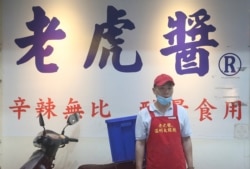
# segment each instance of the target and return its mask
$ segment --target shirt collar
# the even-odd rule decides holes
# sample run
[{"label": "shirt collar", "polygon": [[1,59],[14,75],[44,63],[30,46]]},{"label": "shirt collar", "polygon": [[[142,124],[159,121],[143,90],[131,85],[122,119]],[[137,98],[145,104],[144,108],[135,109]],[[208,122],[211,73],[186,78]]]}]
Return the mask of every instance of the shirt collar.
[{"label": "shirt collar", "polygon": [[[149,110],[155,112],[159,113],[157,112],[159,112],[157,108],[155,107],[154,103],[151,103],[149,107]],[[168,111],[173,109],[173,104],[172,102],[170,106],[167,110]]]}]

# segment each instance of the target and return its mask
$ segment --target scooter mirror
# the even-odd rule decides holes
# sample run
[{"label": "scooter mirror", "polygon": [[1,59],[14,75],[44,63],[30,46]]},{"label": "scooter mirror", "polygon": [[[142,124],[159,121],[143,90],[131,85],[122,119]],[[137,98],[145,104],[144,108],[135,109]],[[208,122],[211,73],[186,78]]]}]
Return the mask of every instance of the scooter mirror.
[{"label": "scooter mirror", "polygon": [[68,125],[72,125],[79,121],[79,113],[73,113],[75,114],[71,114],[68,118],[67,123]]},{"label": "scooter mirror", "polygon": [[45,125],[42,114],[40,112],[39,117],[39,122],[40,126],[44,127]]}]

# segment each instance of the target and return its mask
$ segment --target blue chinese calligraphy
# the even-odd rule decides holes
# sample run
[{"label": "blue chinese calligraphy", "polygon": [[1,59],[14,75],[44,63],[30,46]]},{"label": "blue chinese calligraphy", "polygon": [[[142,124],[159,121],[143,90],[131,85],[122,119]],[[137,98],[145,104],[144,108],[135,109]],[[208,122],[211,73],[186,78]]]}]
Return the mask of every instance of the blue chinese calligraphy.
[{"label": "blue chinese calligraphy", "polygon": [[57,31],[56,29],[60,22],[57,18],[53,17],[51,22],[49,18],[45,16],[45,14],[44,10],[40,7],[33,7],[34,16],[34,20],[26,23],[28,29],[34,32],[34,35],[17,39],[15,39],[15,43],[21,48],[24,48],[28,46],[33,45],[29,51],[20,59],[17,61],[17,65],[22,64],[28,61],[33,57],[35,57],[35,63],[38,70],[43,73],[52,73],[57,71],[58,70],[58,66],[57,65],[53,63],[47,64],[44,63],[44,57],[48,56],[52,53],[54,48],[53,47],[49,45],[44,49],[43,47],[45,43],[49,40],[54,40],[63,39],[67,36],[66,35],[63,31],[59,29]]},{"label": "blue chinese calligraphy", "polygon": [[111,48],[102,47],[101,58],[99,63],[99,67],[102,69],[106,66],[109,55],[112,53],[112,62],[115,69],[121,72],[136,72],[140,70],[142,66],[142,62],[140,56],[136,50],[136,58],[134,63],[130,65],[121,65],[120,60],[122,49],[119,45],[124,43],[123,39],[116,37],[123,33],[123,29],[126,29],[131,30],[135,28],[134,24],[129,20],[127,19],[118,19],[126,15],[126,11],[124,10],[118,10],[116,9],[112,6],[108,6],[107,13],[107,23],[97,24],[96,23],[94,33],[89,51],[86,60],[84,64],[84,68],[87,68],[91,66],[96,56],[102,38],[106,40],[111,44]]},{"label": "blue chinese calligraphy", "polygon": [[[209,20],[210,16],[205,9],[201,9],[189,16],[188,20],[187,17],[184,13],[179,11],[175,13],[176,15],[176,19],[169,17],[168,27],[174,29],[174,30],[163,36],[168,39],[168,43],[172,46],[160,50],[161,54],[165,56],[169,55],[176,52],[176,61],[175,65],[177,73],[181,75],[185,74],[189,74],[196,73],[200,76],[204,76],[209,70],[209,52],[203,48],[199,48],[202,46],[211,46],[215,47],[218,46],[218,42],[213,39],[209,39],[208,34],[209,32],[213,32],[217,29],[212,25],[206,25],[205,22]],[[186,27],[190,27],[190,29],[186,31]],[[192,42],[188,42],[189,39]]]}]

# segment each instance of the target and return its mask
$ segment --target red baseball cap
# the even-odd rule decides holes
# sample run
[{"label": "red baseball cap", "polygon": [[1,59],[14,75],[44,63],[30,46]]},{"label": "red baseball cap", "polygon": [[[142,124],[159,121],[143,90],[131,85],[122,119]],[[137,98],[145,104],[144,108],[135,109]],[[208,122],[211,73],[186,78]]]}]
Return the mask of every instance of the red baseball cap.
[{"label": "red baseball cap", "polygon": [[161,86],[168,82],[171,82],[174,86],[175,84],[172,77],[166,74],[161,74],[157,76],[154,81],[154,86]]}]

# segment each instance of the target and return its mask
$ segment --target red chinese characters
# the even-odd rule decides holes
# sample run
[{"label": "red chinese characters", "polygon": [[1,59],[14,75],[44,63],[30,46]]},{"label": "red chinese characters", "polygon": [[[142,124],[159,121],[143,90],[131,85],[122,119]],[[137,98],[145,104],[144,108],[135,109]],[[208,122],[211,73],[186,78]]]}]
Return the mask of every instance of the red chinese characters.
[{"label": "red chinese characters", "polygon": [[14,101],[15,105],[13,106],[8,107],[13,111],[13,112],[18,114],[18,120],[22,119],[21,118],[21,114],[24,112],[26,112],[26,110],[30,108],[30,105],[25,104],[25,102],[26,100],[20,97],[19,97],[15,100]]},{"label": "red chinese characters", "polygon": [[[242,102],[238,100],[237,101],[227,102],[225,102],[225,110],[226,108],[224,119],[229,118],[227,117],[231,114],[232,119],[242,120]],[[217,107],[213,105],[205,98],[201,101],[201,102],[199,106],[195,109],[195,111],[199,110],[200,116],[199,121],[209,120],[212,121],[213,119],[213,110],[217,109]],[[189,106],[184,104],[184,99],[176,99],[172,102],[178,105],[181,105],[188,110]],[[142,102],[141,103],[140,110],[143,108],[148,107],[150,103],[149,101],[144,101]]]},{"label": "red chinese characters", "polygon": [[[46,101],[40,98],[36,104],[36,105],[35,109],[37,113],[47,117],[49,119],[58,116],[56,112],[55,113],[56,105],[53,100],[49,97]],[[239,100],[235,101],[229,102],[225,102],[225,112],[224,119],[229,118],[231,113],[231,118],[234,119],[241,120],[242,118],[242,102]],[[107,118],[112,116],[111,112],[108,108],[109,104],[104,101],[103,99],[99,99],[99,102],[91,102],[91,117],[95,117],[98,115],[103,118]],[[209,120],[212,121],[213,119],[213,110],[217,109],[217,107],[213,105],[205,98],[201,101],[201,102],[199,106],[195,109],[195,111],[199,111],[200,115],[199,121]],[[13,111],[11,112],[17,113],[17,117],[19,121],[21,118],[22,113],[24,113],[28,111],[31,107],[27,102],[26,104],[26,99],[22,98],[23,97],[18,97],[18,98],[14,100],[14,105],[8,107]],[[62,113],[64,116],[64,118],[66,118],[71,114],[75,113],[79,113],[81,119],[82,117],[83,119],[83,114],[85,114],[85,112],[78,101],[73,99],[74,98],[70,98],[68,104],[65,109],[66,110]],[[189,106],[184,104],[184,99],[176,99],[172,101],[176,104],[181,105],[188,110]],[[142,101],[140,106],[139,109],[141,109],[149,106],[150,102],[148,101]]]},{"label": "red chinese characters", "polygon": [[[36,113],[41,114],[49,119],[50,119],[59,115],[55,112],[56,108],[56,104],[50,97],[46,100],[44,100],[40,98],[36,105],[35,109]],[[98,103],[92,102],[92,108],[91,117],[94,117],[98,115],[98,114],[103,118],[111,117],[111,112],[108,110],[103,110],[108,108],[109,104],[104,102],[104,100],[100,99]],[[84,111],[82,108],[80,103],[72,98],[70,98],[67,106],[66,106],[65,110],[62,114],[64,115],[64,118],[66,118],[71,114],[75,113],[79,113],[81,119],[82,118],[83,118]],[[13,111],[11,112],[17,113],[18,119],[19,121],[21,118],[22,113],[27,112],[27,110],[31,108],[31,107],[27,102],[26,104],[26,99],[24,99],[20,97],[19,97],[15,100],[14,101],[15,105],[8,107]]]}]

